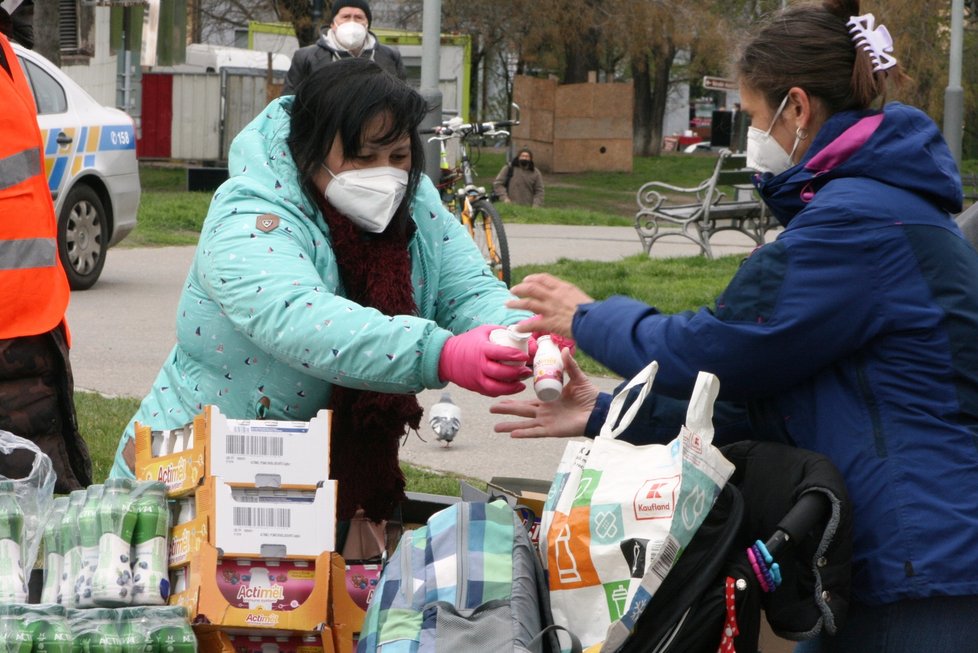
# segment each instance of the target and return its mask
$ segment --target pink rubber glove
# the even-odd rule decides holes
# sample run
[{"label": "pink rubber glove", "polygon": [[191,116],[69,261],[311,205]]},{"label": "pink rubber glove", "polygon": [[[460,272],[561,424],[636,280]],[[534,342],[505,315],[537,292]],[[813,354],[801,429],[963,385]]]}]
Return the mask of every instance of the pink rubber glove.
[{"label": "pink rubber glove", "polygon": [[489,335],[493,330],[504,327],[493,325],[483,325],[462,334],[453,336],[446,341],[439,359],[439,375],[441,379],[490,397],[514,394],[526,389],[520,380],[533,374],[527,365],[529,356],[518,349],[490,342]]}]

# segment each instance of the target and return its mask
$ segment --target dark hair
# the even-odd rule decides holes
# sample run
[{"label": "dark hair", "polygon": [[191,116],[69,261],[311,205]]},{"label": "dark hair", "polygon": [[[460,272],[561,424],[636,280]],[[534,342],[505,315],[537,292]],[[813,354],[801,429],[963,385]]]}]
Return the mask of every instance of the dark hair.
[{"label": "dark hair", "polygon": [[855,45],[848,24],[851,17],[859,15],[859,0],[826,0],[820,4],[798,5],[777,13],[755,35],[743,49],[736,66],[738,77],[744,85],[764,95],[770,107],[778,106],[791,87],[798,86],[822,102],[829,115],[845,110],[869,108],[877,99],[885,100],[888,80],[900,85],[906,78],[899,64],[885,71],[873,72],[873,60],[864,49]]},{"label": "dark hair", "polygon": [[386,133],[381,136],[380,143],[391,144],[406,134],[410,137],[411,165],[406,195],[398,213],[399,219],[406,220],[407,209],[414,197],[425,163],[423,144],[417,129],[429,109],[421,95],[399,79],[386,72],[371,60],[360,58],[346,58],[327,64],[309,76],[297,87],[291,111],[288,145],[298,171],[302,187],[309,192],[313,178],[324,161],[335,138],[339,138],[345,158],[355,155],[363,145],[365,125],[376,116],[386,113],[389,117]]},{"label": "dark hair", "polygon": [[520,156],[524,153],[528,153],[530,157],[528,169],[532,171],[536,168],[533,159],[533,154],[531,150],[527,147],[522,147],[517,153],[511,162],[510,166],[511,170],[513,166],[519,165]]}]

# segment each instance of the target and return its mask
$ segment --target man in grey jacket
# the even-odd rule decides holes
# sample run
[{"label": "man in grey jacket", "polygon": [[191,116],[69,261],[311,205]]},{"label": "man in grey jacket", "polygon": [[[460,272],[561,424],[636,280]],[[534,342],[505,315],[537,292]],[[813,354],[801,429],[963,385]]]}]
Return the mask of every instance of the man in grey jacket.
[{"label": "man in grey jacket", "polygon": [[315,44],[298,49],[293,56],[291,66],[287,74],[282,95],[294,94],[299,84],[313,72],[330,63],[341,58],[360,57],[372,60],[384,70],[402,80],[407,79],[400,53],[395,48],[381,44],[369,28],[372,21],[372,14],[367,0],[334,0],[332,7],[332,18],[328,29],[323,29]]}]

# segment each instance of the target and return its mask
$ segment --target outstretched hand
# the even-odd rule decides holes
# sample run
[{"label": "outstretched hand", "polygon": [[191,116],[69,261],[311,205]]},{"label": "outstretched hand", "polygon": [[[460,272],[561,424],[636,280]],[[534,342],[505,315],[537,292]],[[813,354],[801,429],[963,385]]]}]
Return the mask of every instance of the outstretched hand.
[{"label": "outstretched hand", "polygon": [[579,304],[593,303],[593,299],[576,286],[550,274],[540,273],[529,275],[509,290],[519,298],[507,301],[506,306],[510,308],[529,310],[537,315],[522,321],[517,326],[519,331],[552,333],[568,338],[572,338],[572,321]]},{"label": "outstretched hand", "polygon": [[490,413],[525,418],[521,421],[504,422],[494,425],[494,431],[498,433],[508,433],[515,438],[560,437],[574,437],[584,435],[586,424],[600,392],[588,379],[576,363],[568,348],[564,348],[561,352],[566,375],[566,381],[561,395],[557,400],[550,402],[535,400],[506,400],[493,404],[490,408]]}]

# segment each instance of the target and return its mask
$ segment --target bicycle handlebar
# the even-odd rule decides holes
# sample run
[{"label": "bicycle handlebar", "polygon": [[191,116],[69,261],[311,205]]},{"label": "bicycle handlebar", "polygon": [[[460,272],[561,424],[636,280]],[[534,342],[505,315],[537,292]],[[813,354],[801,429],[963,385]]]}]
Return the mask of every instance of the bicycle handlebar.
[{"label": "bicycle handlebar", "polygon": [[480,123],[457,123],[453,124],[449,121],[431,129],[420,130],[420,134],[432,134],[438,137],[446,138],[454,136],[464,137],[469,135],[478,134],[494,135],[500,132],[500,128],[512,126],[520,124],[518,120],[501,120],[497,121]]}]

